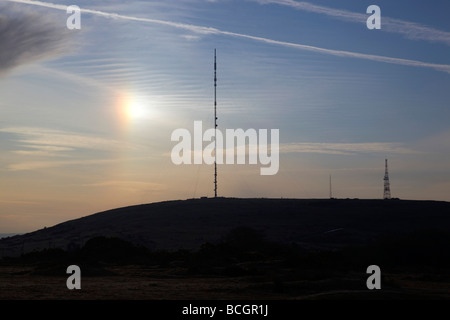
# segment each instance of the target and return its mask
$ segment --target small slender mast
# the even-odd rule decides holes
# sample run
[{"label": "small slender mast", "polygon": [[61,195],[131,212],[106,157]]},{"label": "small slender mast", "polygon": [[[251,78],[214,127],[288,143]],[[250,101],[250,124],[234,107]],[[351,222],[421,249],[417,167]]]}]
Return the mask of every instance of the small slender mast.
[{"label": "small slender mast", "polygon": [[332,199],[333,199],[332,194],[332,190],[331,177],[331,173],[329,176],[329,198]]},{"label": "small slender mast", "polygon": [[216,62],[216,48],[214,51],[214,120],[215,138],[214,136],[215,142],[215,151],[214,170],[215,168],[214,175],[214,197],[217,198],[217,138],[216,140],[217,132],[217,103],[216,98],[217,78],[216,73],[217,69]]}]

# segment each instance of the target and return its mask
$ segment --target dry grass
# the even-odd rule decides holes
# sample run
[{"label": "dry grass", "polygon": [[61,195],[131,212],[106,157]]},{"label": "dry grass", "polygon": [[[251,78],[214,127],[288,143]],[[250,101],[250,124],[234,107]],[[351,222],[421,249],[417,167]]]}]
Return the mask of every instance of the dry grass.
[{"label": "dry grass", "polygon": [[359,274],[345,274],[342,278],[334,277],[318,280],[304,280],[283,282],[281,286],[272,280],[249,277],[194,277],[183,275],[183,270],[175,268],[171,269],[165,269],[131,266],[112,267],[108,270],[115,272],[116,276],[94,277],[82,277],[81,284],[81,290],[69,290],[66,286],[66,277],[56,276],[41,276],[32,274],[32,268],[15,266],[0,266],[0,299],[5,300],[185,300],[279,300],[302,299],[420,299],[450,299],[450,280],[426,279],[426,275],[420,274],[393,274],[383,275],[382,290],[369,290],[364,288],[366,279]]}]

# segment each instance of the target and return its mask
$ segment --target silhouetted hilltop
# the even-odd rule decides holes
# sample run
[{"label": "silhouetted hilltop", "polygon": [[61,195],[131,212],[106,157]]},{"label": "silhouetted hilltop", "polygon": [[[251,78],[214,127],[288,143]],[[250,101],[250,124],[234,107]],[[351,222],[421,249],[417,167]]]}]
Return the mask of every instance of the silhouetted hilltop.
[{"label": "silhouetted hilltop", "polygon": [[125,207],[94,214],[33,232],[0,240],[0,256],[14,256],[42,249],[59,248],[70,251],[82,247],[88,240],[99,236],[120,238],[153,250],[197,249],[206,242],[215,243],[221,240],[234,229],[241,227],[248,227],[258,231],[270,241],[281,243],[294,243],[306,249],[322,248],[332,249],[350,245],[365,245],[382,236],[397,236],[417,230],[432,229],[450,231],[450,203],[435,201],[383,200],[333,199],[266,199],[208,198],[171,201]]}]

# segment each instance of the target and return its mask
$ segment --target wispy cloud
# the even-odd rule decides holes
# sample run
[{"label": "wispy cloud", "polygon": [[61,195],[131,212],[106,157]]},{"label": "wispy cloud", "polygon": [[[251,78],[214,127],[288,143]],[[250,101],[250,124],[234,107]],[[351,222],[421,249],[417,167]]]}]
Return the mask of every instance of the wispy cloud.
[{"label": "wispy cloud", "polygon": [[26,171],[43,169],[61,167],[65,166],[96,165],[104,165],[119,162],[124,160],[120,159],[93,159],[91,160],[83,159],[81,160],[57,161],[46,160],[44,161],[28,161],[10,164],[8,167],[8,171]]},{"label": "wispy cloud", "polygon": [[[55,152],[51,152],[44,150],[14,150],[13,153],[26,156],[30,156],[49,157],[67,157],[67,155]],[[34,146],[37,147],[41,147],[39,146]]]},{"label": "wispy cloud", "polygon": [[365,22],[368,17],[363,14],[357,13],[345,10],[337,9],[332,8],[318,5],[307,2],[303,2],[290,0],[249,0],[247,1],[257,2],[264,5],[267,4],[274,4],[288,6],[295,9],[322,14],[338,18],[349,21],[360,22]]},{"label": "wispy cloud", "polygon": [[[247,39],[274,45],[293,48],[301,50],[347,58],[353,58],[400,65],[429,68],[448,73],[450,73],[450,65],[429,63],[420,61],[382,56],[355,52],[329,49],[313,46],[276,40],[239,33],[226,31],[211,27],[206,27],[170,21],[137,17],[82,8],[81,13],[91,14],[108,18],[125,20],[157,24],[184,30],[203,35],[221,35]],[[66,10],[67,6],[39,1],[25,0],[6,0],[12,2],[41,6],[61,10]]]},{"label": "wispy cloud", "polygon": [[11,133],[19,136],[19,142],[28,148],[38,149],[41,151],[50,151],[54,152],[59,151],[68,151],[78,149],[107,150],[121,150],[125,148],[131,148],[131,146],[120,141],[112,139],[108,139],[79,134],[71,132],[42,128],[23,127],[11,127],[0,129],[0,132]]},{"label": "wispy cloud", "polygon": [[[414,22],[410,22],[398,19],[387,17],[383,15],[382,18],[382,31],[397,33],[402,35],[409,39],[419,40],[423,40],[442,43],[450,46],[450,32],[440,30],[422,25]],[[345,21],[365,24],[368,17],[368,15],[362,13],[358,13],[346,10],[333,8],[322,6],[307,2],[290,0],[249,0],[263,4],[274,4],[286,6],[299,10],[325,15],[341,20]]]},{"label": "wispy cloud", "polygon": [[399,143],[289,143],[280,145],[280,153],[317,153],[326,154],[349,155],[365,153],[375,153],[398,154],[416,154],[421,152],[406,147]]},{"label": "wispy cloud", "polygon": [[[134,149],[136,146],[116,140],[97,137],[64,131],[40,128],[24,127],[11,127],[0,129],[0,131],[14,135],[19,150],[13,150],[12,153],[21,156],[17,162],[8,165],[8,170],[13,171],[33,170],[73,165],[88,165],[105,164],[124,160],[119,158],[115,159],[105,159],[105,153],[115,152],[130,149]],[[92,158],[94,153],[96,158]]]},{"label": "wispy cloud", "polygon": [[0,48],[0,75],[19,65],[30,63],[59,56],[65,53],[69,49],[68,44],[69,37],[63,28],[56,24],[52,15],[43,16],[31,10],[25,9],[18,10],[17,8],[0,4]]},{"label": "wispy cloud", "polygon": [[[377,142],[359,143],[319,143],[306,142],[302,143],[283,143],[279,145],[279,153],[317,153],[324,154],[351,155],[369,153],[402,154],[420,154],[424,152],[417,150],[408,147],[400,143],[381,143]],[[258,154],[258,145],[245,144],[245,155]],[[224,154],[230,153],[237,154],[238,150],[236,146],[233,148],[225,148],[221,151]],[[192,150],[192,158],[196,155],[203,156],[203,151]],[[273,146],[269,144],[267,145],[269,153]],[[166,153],[162,156],[170,157],[171,153]]]}]

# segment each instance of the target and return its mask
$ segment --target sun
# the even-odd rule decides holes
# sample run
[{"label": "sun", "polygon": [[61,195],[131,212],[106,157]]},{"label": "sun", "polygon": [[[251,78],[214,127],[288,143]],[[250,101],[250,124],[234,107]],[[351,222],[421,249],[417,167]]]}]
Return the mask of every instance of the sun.
[{"label": "sun", "polygon": [[135,92],[128,90],[123,90],[121,93],[120,91],[115,99],[115,107],[117,114],[118,125],[122,128],[127,130],[133,127],[140,127],[147,124],[151,121],[160,120],[160,112],[157,108],[160,102],[160,100],[151,95]]},{"label": "sun", "polygon": [[149,104],[145,99],[139,98],[133,98],[135,99],[130,99],[127,104],[126,109],[126,114],[128,119],[133,120],[138,120],[148,118],[150,115],[150,108]]}]

